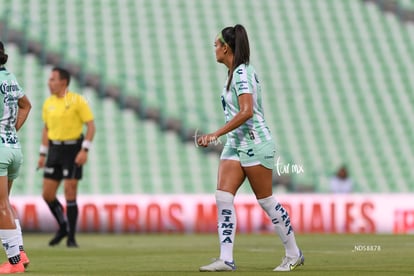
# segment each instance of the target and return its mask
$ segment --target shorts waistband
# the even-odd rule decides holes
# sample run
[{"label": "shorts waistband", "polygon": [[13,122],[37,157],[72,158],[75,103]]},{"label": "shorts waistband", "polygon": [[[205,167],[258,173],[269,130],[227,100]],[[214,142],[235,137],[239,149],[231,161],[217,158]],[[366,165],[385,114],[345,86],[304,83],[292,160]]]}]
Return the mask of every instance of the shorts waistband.
[{"label": "shorts waistband", "polygon": [[62,141],[58,140],[49,140],[50,143],[54,145],[74,145],[76,144],[81,140],[79,139],[75,140],[66,140]]}]

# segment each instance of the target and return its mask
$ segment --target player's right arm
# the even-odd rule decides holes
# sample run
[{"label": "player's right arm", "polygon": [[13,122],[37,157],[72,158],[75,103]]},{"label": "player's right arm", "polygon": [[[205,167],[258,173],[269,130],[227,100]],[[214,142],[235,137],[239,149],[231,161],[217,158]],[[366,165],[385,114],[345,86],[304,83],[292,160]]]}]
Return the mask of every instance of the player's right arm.
[{"label": "player's right arm", "polygon": [[15,126],[17,132],[21,128],[25,122],[32,107],[31,103],[27,97],[27,96],[24,95],[23,97],[19,98],[18,103],[18,108],[19,106],[17,118]]}]

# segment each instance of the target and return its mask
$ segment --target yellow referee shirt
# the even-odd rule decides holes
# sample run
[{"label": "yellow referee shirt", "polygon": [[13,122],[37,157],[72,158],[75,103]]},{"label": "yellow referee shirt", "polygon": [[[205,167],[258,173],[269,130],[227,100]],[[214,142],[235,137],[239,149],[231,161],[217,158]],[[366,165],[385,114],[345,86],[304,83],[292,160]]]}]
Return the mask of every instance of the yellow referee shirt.
[{"label": "yellow referee shirt", "polygon": [[71,92],[67,92],[64,97],[58,97],[55,95],[51,95],[44,103],[42,111],[42,118],[48,130],[48,139],[51,140],[60,140],[59,141],[74,140],[78,139],[82,133],[84,123],[91,121],[95,119],[86,99],[82,96],[76,93]]}]

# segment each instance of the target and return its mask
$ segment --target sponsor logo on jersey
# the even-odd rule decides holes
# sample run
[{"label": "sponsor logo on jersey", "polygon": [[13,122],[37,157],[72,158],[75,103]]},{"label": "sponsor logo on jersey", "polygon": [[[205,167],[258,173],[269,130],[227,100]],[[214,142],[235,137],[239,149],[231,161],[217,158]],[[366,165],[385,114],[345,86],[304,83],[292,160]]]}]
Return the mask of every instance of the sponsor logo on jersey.
[{"label": "sponsor logo on jersey", "polygon": [[0,91],[2,94],[6,94],[12,92],[19,91],[19,87],[17,83],[13,81],[12,80],[10,84],[6,81],[3,81],[0,85]]}]

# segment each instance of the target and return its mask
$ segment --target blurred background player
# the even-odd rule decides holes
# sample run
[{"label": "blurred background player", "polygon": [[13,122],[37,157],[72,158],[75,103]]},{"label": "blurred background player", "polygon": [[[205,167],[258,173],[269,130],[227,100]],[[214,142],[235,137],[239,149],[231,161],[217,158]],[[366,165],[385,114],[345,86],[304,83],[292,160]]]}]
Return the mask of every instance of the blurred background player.
[{"label": "blurred background player", "polygon": [[17,178],[23,159],[20,143],[16,132],[22,127],[27,118],[31,108],[31,104],[27,97],[18,83],[14,75],[4,67],[8,60],[8,56],[5,52],[3,43],[0,42],[0,123],[0,237],[8,259],[8,261],[0,266],[0,274],[20,273],[25,271],[25,267],[30,263],[24,251],[22,233],[20,223],[9,202],[9,197],[13,181]]},{"label": "blurred background player", "polygon": [[333,193],[338,193],[342,194],[351,193],[353,189],[353,184],[351,179],[349,178],[348,173],[347,167],[344,165],[338,169],[336,173],[330,180],[330,191]]},{"label": "blurred background player", "polygon": [[[51,95],[44,103],[42,112],[42,116],[44,123],[44,127],[42,131],[42,143],[40,147],[40,156],[38,162],[38,168],[44,168],[43,183],[43,198],[46,202],[59,225],[59,229],[54,237],[49,243],[50,246],[58,245],[64,237],[68,236],[67,243],[67,247],[77,247],[75,236],[78,215],[77,196],[77,190],[78,182],[82,177],[82,166],[86,163],[88,155],[88,151],[91,145],[95,132],[94,117],[86,99],[80,95],[76,93],[68,91],[68,87],[70,82],[70,75],[68,71],[64,69],[56,67],[52,69],[48,83]],[[58,188],[63,178],[64,180],[64,193],[66,201],[66,214],[67,220],[65,219],[62,205],[59,201],[56,196]],[[86,125],[86,133],[83,137],[83,126]]]},{"label": "blurred background player", "polygon": [[226,27],[218,35],[215,41],[215,52],[217,62],[222,63],[228,68],[228,75],[221,97],[226,124],[216,131],[198,138],[198,145],[206,147],[210,143],[216,141],[221,135],[226,135],[227,141],[222,152],[219,165],[217,189],[215,195],[218,212],[218,232],[220,243],[220,258],[208,265],[200,267],[200,271],[234,271],[236,268],[233,257],[233,249],[236,230],[236,217],[234,205],[234,197],[239,188],[247,177],[258,202],[275,226],[277,232],[285,248],[285,256],[279,266],[273,270],[278,271],[289,271],[304,263],[304,257],[296,242],[289,216],[286,211],[272,195],[272,174],[274,166],[275,145],[271,134],[265,122],[262,104],[261,87],[254,68],[250,64],[250,51],[247,33],[243,25],[236,25],[232,27]]}]

